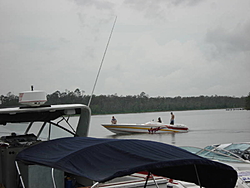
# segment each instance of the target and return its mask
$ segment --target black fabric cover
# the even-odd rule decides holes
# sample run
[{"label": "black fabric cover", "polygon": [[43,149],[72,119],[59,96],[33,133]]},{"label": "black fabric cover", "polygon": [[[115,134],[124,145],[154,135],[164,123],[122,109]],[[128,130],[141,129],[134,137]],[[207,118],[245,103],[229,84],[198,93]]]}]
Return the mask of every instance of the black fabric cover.
[{"label": "black fabric cover", "polygon": [[202,186],[214,188],[234,188],[237,178],[237,172],[231,167],[227,165],[209,160],[198,156],[180,148],[170,145],[162,143],[144,140],[128,139],[105,139],[85,137],[71,137],[69,138],[64,138],[43,142],[21,151],[17,156],[17,160],[34,164],[38,164],[60,169],[66,172],[77,175],[86,177],[95,181],[104,182],[112,179],[116,177],[120,177],[141,171],[147,171],[157,175],[198,184],[196,170],[197,172]]}]

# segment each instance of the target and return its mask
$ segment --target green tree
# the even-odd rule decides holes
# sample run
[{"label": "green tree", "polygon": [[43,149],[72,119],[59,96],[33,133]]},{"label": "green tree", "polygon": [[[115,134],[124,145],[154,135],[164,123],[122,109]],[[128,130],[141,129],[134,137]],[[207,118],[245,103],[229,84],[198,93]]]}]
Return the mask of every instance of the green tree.
[{"label": "green tree", "polygon": [[[244,97],[238,98],[239,97],[219,96],[204,96],[202,95],[198,97],[184,97],[178,96],[173,98],[169,97],[149,97],[145,92],[141,92],[139,95],[135,95],[119,96],[117,94],[111,95],[98,95],[100,96],[93,95],[92,102],[90,106],[93,114],[104,114],[127,113],[152,112],[163,111],[191,110],[217,109],[234,108],[243,108],[250,109],[250,92],[248,97]],[[53,93],[47,95],[47,105],[54,104],[71,104],[75,103],[87,105],[91,96],[82,94],[85,92],[77,88],[73,91],[65,90],[64,92],[56,91]],[[6,96],[4,95],[0,95],[0,107],[18,106],[18,96],[13,95],[9,92]]]},{"label": "green tree", "polygon": [[248,110],[250,110],[250,91],[249,94],[246,98],[246,103],[245,108]]}]

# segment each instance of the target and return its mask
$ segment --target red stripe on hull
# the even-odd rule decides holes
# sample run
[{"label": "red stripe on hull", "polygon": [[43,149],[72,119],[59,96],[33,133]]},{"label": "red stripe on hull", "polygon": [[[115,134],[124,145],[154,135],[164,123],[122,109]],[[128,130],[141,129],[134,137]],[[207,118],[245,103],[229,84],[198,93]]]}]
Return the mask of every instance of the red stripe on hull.
[{"label": "red stripe on hull", "polygon": [[184,127],[176,127],[170,126],[166,126],[167,128],[177,130],[188,130],[188,128]]}]

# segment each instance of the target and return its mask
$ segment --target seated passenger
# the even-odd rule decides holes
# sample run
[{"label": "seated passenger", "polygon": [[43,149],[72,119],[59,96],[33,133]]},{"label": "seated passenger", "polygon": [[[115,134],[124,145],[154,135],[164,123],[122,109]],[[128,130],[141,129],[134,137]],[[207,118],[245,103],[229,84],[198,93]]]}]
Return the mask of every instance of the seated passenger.
[{"label": "seated passenger", "polygon": [[111,121],[112,124],[116,124],[117,122],[117,121],[113,115]]}]

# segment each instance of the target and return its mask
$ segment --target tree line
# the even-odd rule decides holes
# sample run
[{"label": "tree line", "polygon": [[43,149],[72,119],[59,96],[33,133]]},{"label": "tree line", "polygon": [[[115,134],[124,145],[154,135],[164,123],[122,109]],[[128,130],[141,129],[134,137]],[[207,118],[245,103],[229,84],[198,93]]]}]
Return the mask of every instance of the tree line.
[{"label": "tree line", "polygon": [[[106,114],[129,113],[151,112],[164,111],[196,110],[215,109],[237,108],[241,108],[250,109],[250,94],[246,97],[217,96],[218,95],[210,96],[186,97],[176,96],[178,97],[149,97],[145,92],[141,92],[139,95],[135,95],[119,96],[117,94],[109,95],[93,95],[92,100],[90,106],[92,114]],[[68,90],[64,92],[56,91],[53,93],[47,95],[47,100],[46,105],[59,104],[71,104],[75,103],[87,105],[90,99],[90,95],[85,95],[84,92],[79,89],[74,90],[76,91],[68,91]],[[9,107],[20,106],[19,102],[18,104],[19,97],[14,95],[9,92],[6,96],[2,95],[0,97],[0,108]]]}]

